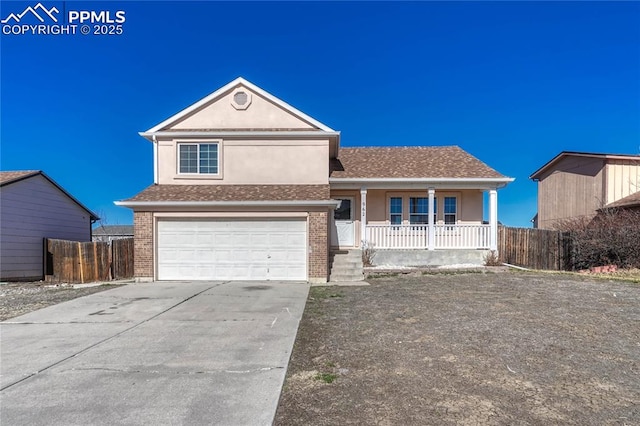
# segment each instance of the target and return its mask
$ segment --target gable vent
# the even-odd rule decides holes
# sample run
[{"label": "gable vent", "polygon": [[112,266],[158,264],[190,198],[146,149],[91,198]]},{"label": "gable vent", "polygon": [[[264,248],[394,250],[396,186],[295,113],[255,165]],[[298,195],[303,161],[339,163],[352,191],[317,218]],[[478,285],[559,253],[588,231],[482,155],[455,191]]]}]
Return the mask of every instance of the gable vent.
[{"label": "gable vent", "polygon": [[231,103],[234,108],[238,110],[244,110],[248,108],[251,103],[251,94],[246,91],[247,90],[241,89],[237,89],[234,93],[232,97]]},{"label": "gable vent", "polygon": [[244,105],[246,104],[248,99],[248,94],[247,96],[246,92],[236,92],[234,96],[234,102],[239,105]]}]

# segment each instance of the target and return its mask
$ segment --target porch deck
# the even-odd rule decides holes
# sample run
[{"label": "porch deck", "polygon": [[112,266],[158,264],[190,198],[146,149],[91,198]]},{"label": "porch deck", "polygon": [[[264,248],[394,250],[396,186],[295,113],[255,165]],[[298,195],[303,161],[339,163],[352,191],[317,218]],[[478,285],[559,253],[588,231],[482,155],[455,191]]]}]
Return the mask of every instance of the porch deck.
[{"label": "porch deck", "polygon": [[[377,249],[489,249],[491,245],[491,225],[471,225],[461,224],[449,225],[439,224],[430,226],[426,225],[404,224],[400,225],[380,224],[367,224],[365,231],[365,242]],[[434,234],[430,239],[430,232]]]}]

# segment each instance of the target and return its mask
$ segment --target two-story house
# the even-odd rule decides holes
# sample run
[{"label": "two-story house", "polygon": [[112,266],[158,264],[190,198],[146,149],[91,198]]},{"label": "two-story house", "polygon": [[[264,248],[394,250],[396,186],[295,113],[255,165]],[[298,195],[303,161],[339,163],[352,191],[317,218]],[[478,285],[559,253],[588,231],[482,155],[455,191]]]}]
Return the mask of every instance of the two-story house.
[{"label": "two-story house", "polygon": [[[439,250],[472,250],[480,256],[487,250],[497,248],[497,190],[512,181],[458,147],[404,147],[344,148],[340,146],[340,133],[245,80],[239,78],[141,134],[153,144],[154,184],[135,196],[116,204],[134,209],[135,243],[135,276],[141,280],[266,280],[305,280],[324,283],[329,277],[330,249],[359,250],[364,241],[378,250],[411,252],[412,262],[428,262],[427,253]],[[489,221],[483,222],[484,192],[489,194]]]},{"label": "two-story house", "polygon": [[554,229],[565,220],[580,219],[592,219],[600,209],[610,207],[614,208],[636,206],[640,192],[640,155],[634,155],[576,152],[563,151],[532,174],[530,178],[538,183],[538,211],[535,226],[544,229]]}]

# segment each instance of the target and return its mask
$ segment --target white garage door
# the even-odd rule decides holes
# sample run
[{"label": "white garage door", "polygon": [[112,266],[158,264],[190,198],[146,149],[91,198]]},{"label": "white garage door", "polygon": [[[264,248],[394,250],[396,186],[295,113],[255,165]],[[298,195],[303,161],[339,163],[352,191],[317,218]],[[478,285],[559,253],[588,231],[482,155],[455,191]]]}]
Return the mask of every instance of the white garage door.
[{"label": "white garage door", "polygon": [[159,219],[158,224],[158,236],[157,247],[158,280],[307,280],[306,265],[307,254],[306,219],[295,219],[243,220],[177,220]]}]

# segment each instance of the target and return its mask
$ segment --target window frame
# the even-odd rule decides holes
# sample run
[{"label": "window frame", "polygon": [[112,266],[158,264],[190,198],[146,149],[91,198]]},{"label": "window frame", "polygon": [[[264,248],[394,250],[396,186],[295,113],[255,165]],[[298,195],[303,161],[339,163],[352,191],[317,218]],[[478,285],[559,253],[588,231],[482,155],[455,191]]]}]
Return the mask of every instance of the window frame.
[{"label": "window frame", "polygon": [[[176,177],[179,178],[214,179],[222,179],[222,140],[180,140],[176,142],[175,154],[176,152]],[[216,173],[201,173],[201,145],[217,145],[216,151],[217,169]],[[197,172],[181,172],[181,146],[197,146],[196,157],[196,162]]]},{"label": "window frame", "polygon": [[[453,225],[457,224],[458,220],[458,210],[459,212],[458,203],[458,196],[444,196],[443,199],[443,220],[444,224],[449,225]],[[447,199],[454,199],[454,207],[455,209],[453,213],[447,213]],[[453,221],[448,221],[447,218],[449,216],[453,216]]]},{"label": "window frame", "polygon": [[[413,225],[428,225],[429,221],[428,219],[429,213],[429,201],[428,197],[422,196],[409,196],[409,223]],[[412,207],[420,207],[420,202],[418,201],[415,202],[415,206],[413,204],[414,200],[419,200],[423,200],[424,204],[425,212],[420,212],[418,211],[414,212]],[[423,221],[414,221],[413,218],[416,217],[423,217]]]},{"label": "window frame", "polygon": [[[398,226],[403,224],[404,216],[404,196],[395,196],[391,195],[389,198],[388,216],[389,222],[392,225]],[[393,202],[394,199],[400,199],[400,212],[392,212]],[[400,219],[398,223],[394,223],[393,217],[398,215]]]}]

